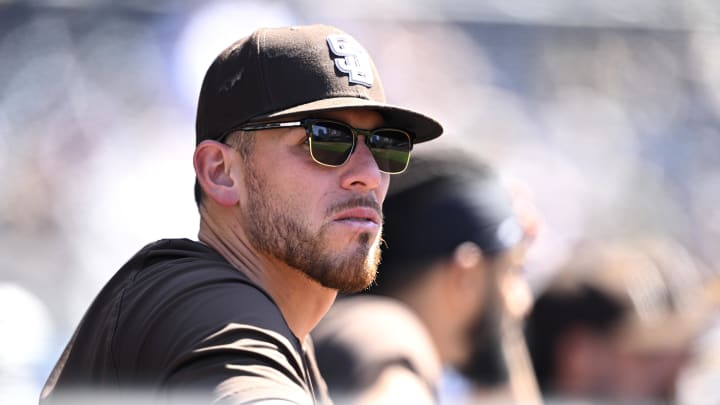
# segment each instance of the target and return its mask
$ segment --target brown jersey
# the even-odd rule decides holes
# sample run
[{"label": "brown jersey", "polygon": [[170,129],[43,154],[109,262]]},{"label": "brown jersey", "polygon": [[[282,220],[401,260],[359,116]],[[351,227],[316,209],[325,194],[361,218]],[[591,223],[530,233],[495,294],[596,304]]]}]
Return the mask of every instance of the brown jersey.
[{"label": "brown jersey", "polygon": [[141,250],[117,272],[101,291],[86,313],[48,380],[42,394],[41,404],[76,403],[82,399],[95,402],[100,395],[104,401],[135,402],[206,403],[216,402],[237,404],[266,400],[276,400],[302,404],[329,403],[326,388],[317,368],[310,339],[303,345],[293,334],[272,298],[212,249],[200,243],[184,239],[169,239],[152,243]]}]

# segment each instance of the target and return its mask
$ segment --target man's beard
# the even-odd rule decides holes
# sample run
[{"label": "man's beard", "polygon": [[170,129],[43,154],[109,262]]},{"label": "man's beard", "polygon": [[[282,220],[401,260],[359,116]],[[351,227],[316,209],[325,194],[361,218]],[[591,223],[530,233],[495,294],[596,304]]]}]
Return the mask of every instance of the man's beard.
[{"label": "man's beard", "polygon": [[[329,224],[325,224],[315,233],[310,232],[308,224],[302,221],[303,213],[292,199],[262,185],[263,181],[254,168],[251,162],[247,162],[248,171],[245,179],[248,186],[248,204],[246,212],[241,214],[245,218],[246,230],[251,241],[258,250],[282,261],[290,266],[299,270],[326,287],[338,290],[342,293],[356,292],[365,289],[374,281],[380,259],[379,236],[373,239],[371,234],[366,232],[360,234],[353,250],[349,253],[334,252],[327,247]],[[358,198],[330,208],[329,212],[360,206],[369,206],[380,211],[378,202],[365,198]]]},{"label": "man's beard", "polygon": [[496,269],[489,268],[484,286],[486,290],[485,297],[481,311],[468,326],[466,332],[471,344],[470,354],[466,362],[458,368],[461,373],[476,384],[482,386],[496,386],[507,380],[508,376],[507,366],[502,354],[501,320],[500,297],[496,287],[495,276],[492,272]]}]

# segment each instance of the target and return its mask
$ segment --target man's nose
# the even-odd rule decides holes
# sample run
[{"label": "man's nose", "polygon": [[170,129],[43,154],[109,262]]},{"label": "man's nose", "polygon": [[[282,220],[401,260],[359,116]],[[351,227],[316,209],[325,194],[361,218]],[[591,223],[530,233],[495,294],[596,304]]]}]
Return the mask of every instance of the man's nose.
[{"label": "man's nose", "polygon": [[342,188],[357,188],[371,190],[379,187],[382,182],[383,174],[380,170],[369,148],[365,142],[366,139],[364,135],[358,135],[357,144],[353,153],[343,167],[344,171],[343,175],[342,184]]}]

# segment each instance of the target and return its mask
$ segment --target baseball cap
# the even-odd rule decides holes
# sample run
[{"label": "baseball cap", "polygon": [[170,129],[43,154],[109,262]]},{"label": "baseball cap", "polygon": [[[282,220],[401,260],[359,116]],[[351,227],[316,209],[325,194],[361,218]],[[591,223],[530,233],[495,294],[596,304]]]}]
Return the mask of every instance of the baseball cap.
[{"label": "baseball cap", "polygon": [[435,151],[431,154],[415,153],[406,171],[393,177],[383,208],[385,220],[383,231],[384,246],[378,276],[378,284],[387,272],[417,271],[418,266],[407,265],[411,263],[420,263],[451,256],[457,247],[464,242],[474,242],[488,256],[507,250],[519,243],[523,236],[523,231],[515,217],[511,198],[493,170],[488,166],[460,151],[451,149]]},{"label": "baseball cap", "polygon": [[718,308],[709,288],[713,286],[712,279],[704,274],[686,248],[671,238],[660,235],[645,235],[626,238],[587,241],[579,246],[577,251],[561,269],[548,294],[560,295],[576,293],[578,286],[589,286],[616,302],[622,309],[622,315],[617,321],[617,331],[622,347],[628,351],[637,352],[675,349],[685,347],[708,326],[708,322]]},{"label": "baseball cap", "polygon": [[402,128],[415,136],[414,143],[424,142],[440,136],[443,130],[439,123],[426,115],[404,108],[387,104],[382,84],[375,65],[366,50],[350,35],[327,24],[259,29],[247,37],[240,39],[222,52],[209,67],[203,82],[199,98],[196,125],[196,143],[210,139],[217,140],[243,124],[273,121],[286,117],[340,109],[374,109],[383,115],[387,125]]}]

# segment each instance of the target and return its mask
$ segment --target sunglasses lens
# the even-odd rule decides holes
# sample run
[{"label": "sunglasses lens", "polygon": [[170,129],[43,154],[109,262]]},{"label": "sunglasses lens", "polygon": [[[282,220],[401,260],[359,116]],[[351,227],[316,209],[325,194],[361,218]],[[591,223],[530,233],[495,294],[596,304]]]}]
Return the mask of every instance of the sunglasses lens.
[{"label": "sunglasses lens", "polygon": [[319,163],[331,166],[339,166],[346,162],[352,152],[353,146],[353,135],[350,129],[340,124],[329,122],[318,122],[312,124],[308,130],[310,137],[310,149],[313,159]]},{"label": "sunglasses lens", "polygon": [[412,146],[410,135],[402,131],[390,129],[382,129],[376,131],[368,138],[367,143],[371,151],[380,170],[387,173],[401,173],[406,169],[409,159]]}]

